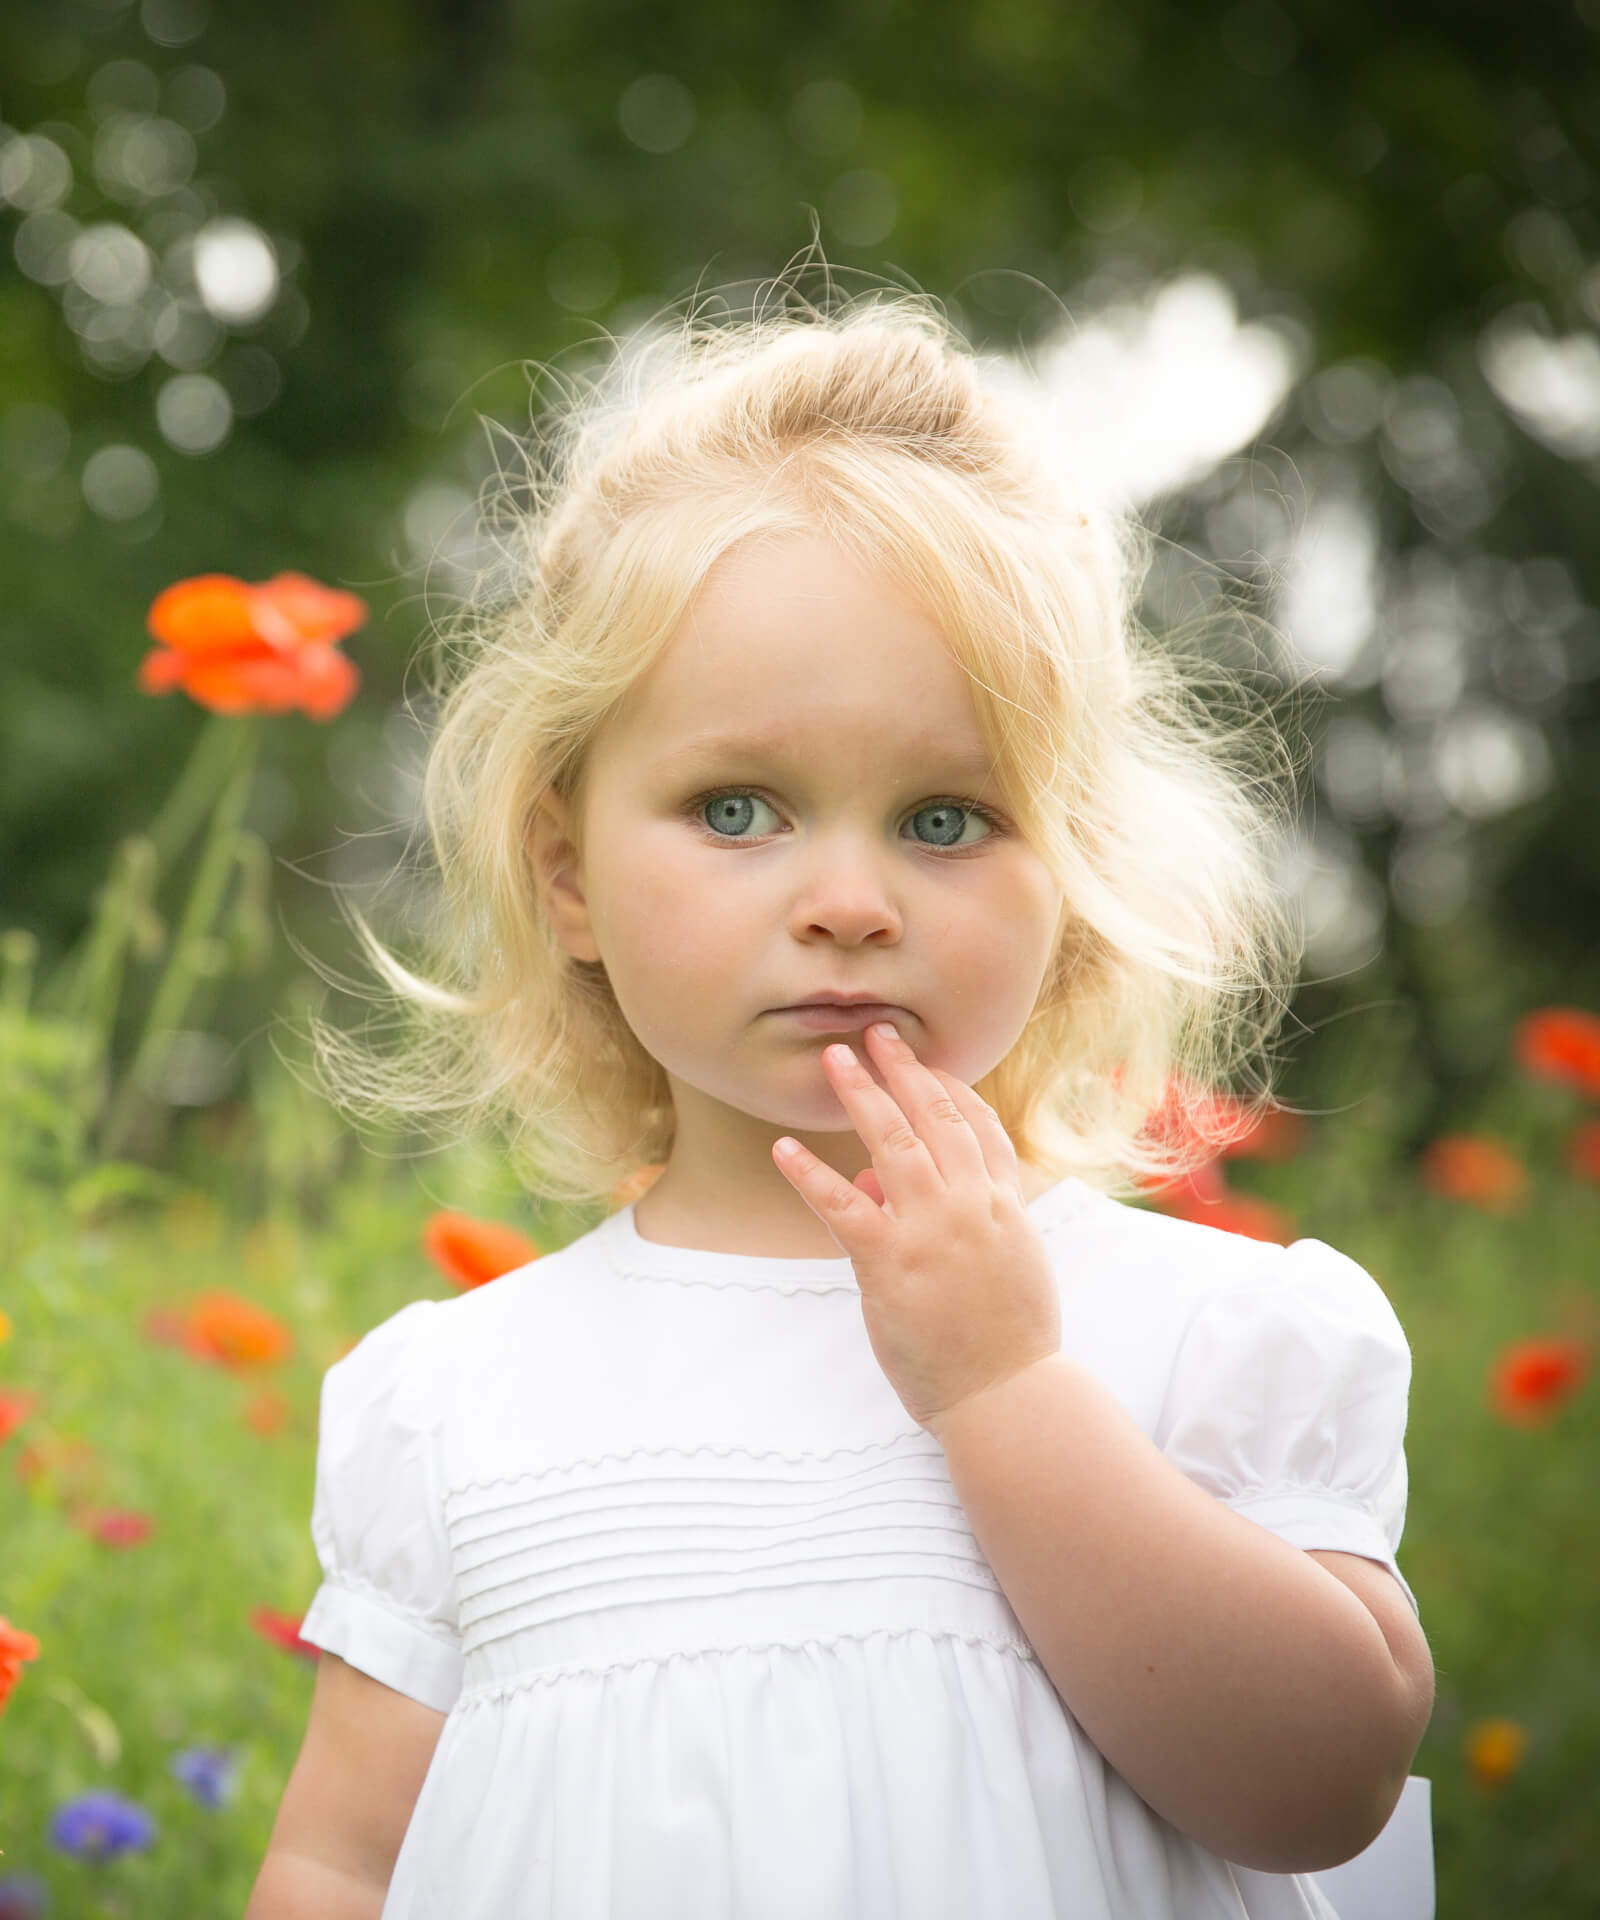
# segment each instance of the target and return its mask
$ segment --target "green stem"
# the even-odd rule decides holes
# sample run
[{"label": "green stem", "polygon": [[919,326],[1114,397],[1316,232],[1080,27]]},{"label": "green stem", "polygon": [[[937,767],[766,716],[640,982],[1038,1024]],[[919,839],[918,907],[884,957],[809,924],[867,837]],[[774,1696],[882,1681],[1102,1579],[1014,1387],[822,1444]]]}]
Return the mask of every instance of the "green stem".
[{"label": "green stem", "polygon": [[114,1024],[127,948],[141,914],[152,914],[156,871],[153,848],[143,835],[132,835],[119,843],[110,880],[100,893],[95,915],[82,948],[62,973],[69,982],[61,1000],[61,1017],[91,1023],[104,1046]]},{"label": "green stem", "polygon": [[[129,854],[128,878],[131,887],[136,879],[145,897],[153,901],[164,877],[216,801],[234,766],[247,757],[253,759],[259,723],[252,717],[213,714],[204,727],[177,782],[149,828],[138,838],[143,850],[138,857],[149,864],[135,875]],[[128,918],[113,910],[114,880],[103,893],[105,904],[96,923],[59,962],[46,989],[45,999],[52,1003],[65,993],[68,1012],[77,1013],[107,964],[117,965],[117,943],[126,937]],[[115,907],[121,909],[123,899],[116,895]]]},{"label": "green stem", "polygon": [[156,849],[157,883],[201,824],[238,761],[242,747],[253,758],[258,728],[253,720],[242,721],[238,716],[213,714],[202,731],[179,780],[146,832]]},{"label": "green stem", "polygon": [[212,952],[213,931],[237,860],[237,838],[252,790],[260,727],[253,723],[238,729],[234,742],[236,753],[230,777],[215,808],[194,881],[161,978],[156,989],[134,1057],[111,1110],[101,1148],[107,1156],[120,1155],[148,1096],[156,1068],[170,1043],[170,1034],[179,1029]]}]

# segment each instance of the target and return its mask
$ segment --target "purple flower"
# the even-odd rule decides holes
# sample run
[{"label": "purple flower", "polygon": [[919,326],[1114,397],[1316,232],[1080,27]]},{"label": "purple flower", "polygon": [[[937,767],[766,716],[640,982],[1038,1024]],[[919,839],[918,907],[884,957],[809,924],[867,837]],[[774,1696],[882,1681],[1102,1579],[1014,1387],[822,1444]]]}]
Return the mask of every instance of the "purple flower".
[{"label": "purple flower", "polygon": [[155,1822],[144,1809],[109,1792],[98,1791],[85,1794],[59,1808],[51,1823],[51,1840],[62,1850],[80,1858],[104,1861],[128,1851],[148,1848],[155,1836]]},{"label": "purple flower", "polygon": [[41,1920],[47,1909],[47,1893],[43,1882],[32,1874],[0,1876],[0,1920]]},{"label": "purple flower", "polygon": [[203,1807],[218,1810],[231,1799],[236,1782],[237,1756],[232,1750],[192,1747],[175,1754],[172,1764],[173,1774]]}]

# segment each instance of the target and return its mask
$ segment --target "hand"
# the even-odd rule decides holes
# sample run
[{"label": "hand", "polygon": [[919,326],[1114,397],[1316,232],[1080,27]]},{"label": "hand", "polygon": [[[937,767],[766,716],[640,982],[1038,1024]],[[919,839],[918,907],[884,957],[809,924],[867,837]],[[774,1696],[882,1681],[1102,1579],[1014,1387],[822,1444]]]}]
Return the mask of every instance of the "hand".
[{"label": "hand", "polygon": [[928,1430],[954,1407],[1060,1351],[1061,1335],[1057,1282],[1042,1239],[1025,1209],[1014,1148],[997,1115],[970,1087],[948,1073],[923,1066],[892,1024],[866,1028],[867,1051],[888,1085],[881,1089],[847,1045],[829,1046],[822,1055],[827,1078],[874,1162],[852,1184],[791,1138],[774,1142],[774,1161],[852,1261],[861,1292],[863,1316],[877,1361],[913,1420]]}]

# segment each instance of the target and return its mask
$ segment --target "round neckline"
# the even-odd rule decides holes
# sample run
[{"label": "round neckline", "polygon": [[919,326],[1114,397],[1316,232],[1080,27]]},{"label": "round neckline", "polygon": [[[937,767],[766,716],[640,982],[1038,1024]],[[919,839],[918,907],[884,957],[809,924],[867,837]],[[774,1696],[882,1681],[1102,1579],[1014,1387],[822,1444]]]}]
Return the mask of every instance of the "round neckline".
[{"label": "round neckline", "polygon": [[[720,1287],[730,1286],[789,1292],[860,1291],[849,1256],[803,1257],[736,1253],[691,1248],[648,1240],[639,1233],[634,1218],[635,1202],[603,1220],[596,1232],[609,1263],[616,1273],[634,1279],[662,1279]],[[1096,1196],[1096,1191],[1069,1174],[1028,1201],[1027,1212],[1041,1230],[1054,1225]]]}]

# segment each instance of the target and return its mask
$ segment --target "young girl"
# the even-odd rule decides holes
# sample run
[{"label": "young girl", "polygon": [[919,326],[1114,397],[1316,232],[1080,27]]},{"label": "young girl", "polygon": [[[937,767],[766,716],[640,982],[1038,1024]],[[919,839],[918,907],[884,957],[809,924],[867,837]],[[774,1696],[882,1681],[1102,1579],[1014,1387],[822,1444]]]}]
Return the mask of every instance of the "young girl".
[{"label": "young girl", "polygon": [[1404,1517],[1408,1345],[1374,1280],[1324,1244],[1267,1245],[1121,1204],[1133,1176],[1175,1165],[1171,1133],[1149,1123],[1169,1089],[1215,1085],[1258,1052],[1293,972],[1257,778],[1176,687],[1129,619],[1129,550],[1078,500],[1047,443],[924,306],[878,300],[833,314],[694,330],[629,349],[566,424],[514,606],[493,626],[440,721],[425,792],[455,934],[443,986],[373,955],[433,1024],[399,1068],[426,1078],[421,1094],[508,1114],[542,1193],[595,1200],[647,1165],[656,1182],[568,1247],[460,1299],[408,1305],[327,1373],[312,1531],[326,1577],[300,1631],[324,1651],[309,1726],[249,1911],[252,1920],[1066,1920],[1285,1920],[1334,1912],[1314,1875],[1366,1850],[1395,1810],[1432,1706],[1430,1657],[1394,1556]]}]

